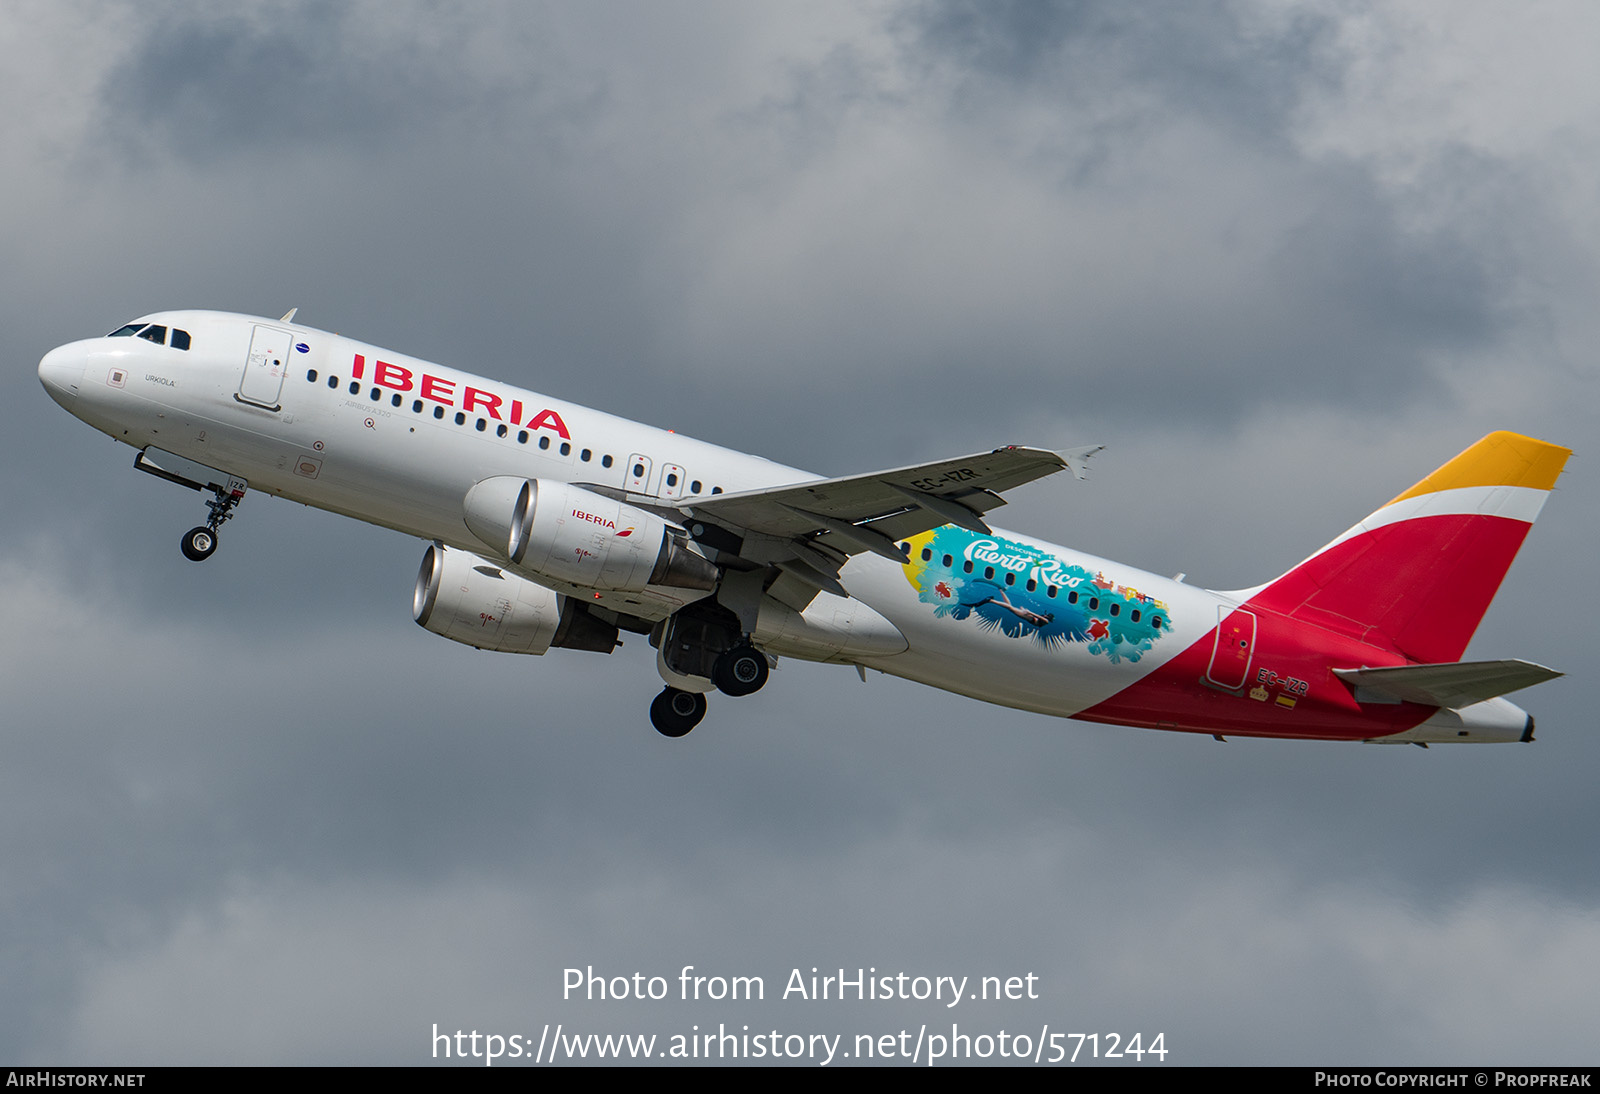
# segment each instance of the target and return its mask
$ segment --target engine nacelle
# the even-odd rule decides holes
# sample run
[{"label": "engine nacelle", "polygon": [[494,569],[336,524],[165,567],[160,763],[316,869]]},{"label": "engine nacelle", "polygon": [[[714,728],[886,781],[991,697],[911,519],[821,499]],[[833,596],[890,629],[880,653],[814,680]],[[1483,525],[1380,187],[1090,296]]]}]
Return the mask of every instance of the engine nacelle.
[{"label": "engine nacelle", "polygon": [[474,647],[502,652],[540,655],[553,646],[609,652],[617,645],[617,627],[594,617],[569,599],[472,554],[430,544],[425,554],[414,591],[414,617],[417,623],[433,633]]},{"label": "engine nacelle", "polygon": [[650,585],[709,591],[717,587],[718,568],[692,548],[683,533],[656,515],[571,484],[557,481],[500,476],[478,482],[468,493],[464,502],[464,521],[475,536],[523,570],[568,585],[607,591],[639,593]]}]

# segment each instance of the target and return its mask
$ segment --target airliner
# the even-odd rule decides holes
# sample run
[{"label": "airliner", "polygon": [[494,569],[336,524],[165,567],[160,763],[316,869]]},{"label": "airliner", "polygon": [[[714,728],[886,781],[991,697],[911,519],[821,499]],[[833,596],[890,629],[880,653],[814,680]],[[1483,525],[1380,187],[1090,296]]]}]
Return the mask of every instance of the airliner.
[{"label": "airliner", "polygon": [[758,692],[781,657],[878,671],[1002,706],[1102,723],[1230,736],[1414,743],[1532,741],[1534,719],[1503,696],[1562,674],[1520,659],[1461,661],[1465,649],[1571,452],[1566,448],[1506,431],[1486,436],[1277,578],[1244,591],[1213,591],[991,526],[985,518],[1012,488],[1064,470],[1081,479],[1097,446],[1061,451],[1019,445],[867,474],[827,478],[296,323],[294,309],[280,319],[206,311],[159,312],[46,353],[38,371],[48,395],[71,414],[135,450],[134,467],[200,493],[208,515],[180,539],[185,557],[203,562],[251,489],[379,525],[428,541],[412,596],[415,622],[437,635],[481,649],[541,656],[552,649],[612,653],[625,632],[648,637],[664,687],[649,709],[658,732],[680,738],[703,720],[711,692],[735,698]]}]

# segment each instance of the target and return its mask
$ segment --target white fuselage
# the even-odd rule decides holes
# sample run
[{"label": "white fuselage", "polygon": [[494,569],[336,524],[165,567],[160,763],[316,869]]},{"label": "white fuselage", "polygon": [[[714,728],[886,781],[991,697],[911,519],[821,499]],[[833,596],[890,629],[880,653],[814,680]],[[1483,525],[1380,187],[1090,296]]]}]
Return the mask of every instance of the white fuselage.
[{"label": "white fuselage", "polygon": [[[486,546],[463,522],[463,499],[475,483],[500,475],[602,486],[692,505],[693,498],[813,480],[807,472],[297,324],[215,312],[169,312],[141,320],[189,332],[192,347],[183,350],[130,337],[92,339],[65,345],[44,358],[39,372],[53,398],[78,417],[134,448],[155,447],[246,479],[252,488],[482,555]],[[789,641],[780,627],[755,634],[773,654],[852,662],[998,704],[1066,716],[1086,710],[1147,675],[1217,626],[1219,605],[1231,608],[1236,600],[999,529],[991,540],[971,538],[964,553],[983,570],[986,558],[1015,559],[1019,574],[1040,560],[1085,574],[1165,614],[1165,633],[1132,656],[1117,656],[1110,637],[1098,652],[1082,642],[1042,643],[1008,634],[1000,625],[934,611],[911,571],[871,554],[852,557],[839,575],[847,591],[903,635],[904,648],[816,641],[817,632],[852,628],[848,600],[823,592],[803,611],[810,639]],[[1095,591],[1085,582],[1072,588],[1087,597]]]}]

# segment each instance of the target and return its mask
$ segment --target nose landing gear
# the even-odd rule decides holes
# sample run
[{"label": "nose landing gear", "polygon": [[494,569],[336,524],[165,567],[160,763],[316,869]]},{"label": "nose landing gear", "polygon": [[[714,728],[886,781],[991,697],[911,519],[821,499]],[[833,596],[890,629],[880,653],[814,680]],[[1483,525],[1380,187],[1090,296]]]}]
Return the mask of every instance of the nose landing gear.
[{"label": "nose landing gear", "polygon": [[229,475],[227,486],[222,488],[212,483],[211,488],[214,498],[206,503],[210,514],[205,525],[195,527],[186,532],[180,542],[180,548],[185,558],[197,562],[207,560],[215,551],[219,542],[218,528],[231,517],[233,510],[243,498],[246,488],[244,480]]},{"label": "nose landing gear", "polygon": [[218,542],[218,528],[232,516],[232,511],[244,497],[249,483],[245,479],[152,446],[140,450],[135,456],[134,467],[138,470],[197,491],[210,491],[214,499],[206,503],[210,514],[206,523],[186,532],[179,543],[183,554],[190,561],[204,561],[215,552]]}]

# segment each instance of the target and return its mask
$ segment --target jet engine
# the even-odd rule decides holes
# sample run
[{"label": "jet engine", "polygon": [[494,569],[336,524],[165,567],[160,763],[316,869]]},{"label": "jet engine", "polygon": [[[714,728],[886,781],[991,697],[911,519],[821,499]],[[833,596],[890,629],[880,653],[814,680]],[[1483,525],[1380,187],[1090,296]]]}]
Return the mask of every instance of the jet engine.
[{"label": "jet engine", "polygon": [[475,555],[435,544],[428,547],[416,582],[413,609],[416,622],[433,633],[474,647],[502,652],[540,655],[553,646],[610,653],[617,644],[618,628],[590,614],[579,603],[507,571]]},{"label": "jet engine", "polygon": [[575,485],[557,481],[500,476],[480,481],[465,495],[464,521],[473,534],[521,570],[563,584],[604,591],[639,593],[650,585],[704,591],[715,589],[719,576],[718,568],[694,549],[683,532],[656,515]]}]

